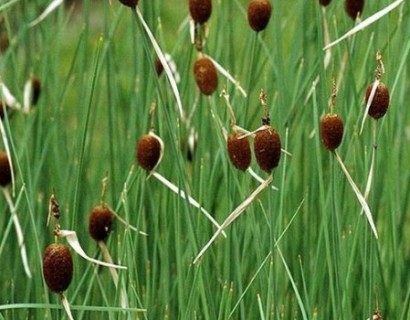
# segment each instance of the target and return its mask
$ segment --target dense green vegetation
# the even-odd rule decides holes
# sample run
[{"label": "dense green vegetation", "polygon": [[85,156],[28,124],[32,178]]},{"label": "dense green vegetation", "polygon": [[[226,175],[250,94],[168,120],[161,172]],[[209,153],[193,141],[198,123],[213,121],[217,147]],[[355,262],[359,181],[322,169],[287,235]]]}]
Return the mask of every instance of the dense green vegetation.
[{"label": "dense green vegetation", "polygon": [[[129,268],[118,272],[120,289],[116,289],[109,270],[86,261],[73,251],[74,277],[65,293],[75,319],[369,319],[377,308],[385,319],[410,319],[410,249],[410,196],[410,117],[405,94],[410,92],[409,43],[410,20],[408,3],[402,3],[394,11],[325,52],[326,24],[330,40],[337,39],[356,25],[344,10],[343,1],[334,1],[325,9],[316,1],[272,1],[272,16],[266,29],[256,34],[247,23],[248,0],[214,0],[204,51],[226,69],[248,93],[246,97],[220,72],[218,90],[208,97],[199,93],[192,67],[199,54],[190,41],[188,1],[139,0],[139,9],[163,51],[171,54],[181,75],[178,89],[186,117],[182,119],[165,73],[158,77],[155,67],[156,54],[136,13],[116,1],[67,1],[34,27],[28,26],[47,6],[49,1],[0,1],[1,33],[9,38],[9,46],[0,53],[0,79],[23,105],[24,85],[33,74],[41,80],[42,90],[38,103],[29,114],[18,111],[3,118],[2,149],[9,143],[15,176],[14,202],[23,231],[32,278],[26,277],[10,209],[2,194],[0,202],[0,319],[66,319],[59,296],[48,289],[42,275],[43,250],[54,241],[53,222],[47,227],[49,200],[54,191],[59,204],[61,229],[75,230],[85,252],[95,259],[104,259],[98,244],[87,234],[90,209],[101,203],[102,181],[108,177],[104,200],[123,219],[149,236],[134,231],[116,219],[115,226],[105,243],[115,262]],[[140,137],[149,132],[151,124],[164,143],[164,156],[156,171],[197,200],[219,224],[261,184],[248,173],[236,169],[229,160],[222,126],[230,133],[231,118],[224,98],[219,95],[225,89],[239,126],[250,131],[259,128],[264,111],[259,99],[261,88],[266,92],[271,124],[279,133],[285,152],[272,175],[277,191],[268,186],[226,230],[227,237],[219,236],[197,264],[192,261],[216,230],[210,221],[198,210],[136,164],[136,145]],[[344,120],[344,135],[338,153],[363,194],[374,161],[372,185],[367,200],[377,226],[378,240],[374,236],[358,200],[333,153],[322,146],[319,131],[320,116],[328,112],[333,78],[338,89],[334,109]],[[360,135],[366,87],[373,82],[378,49],[382,55],[385,71],[381,78],[391,92],[388,114],[378,121],[368,118]],[[388,5],[389,0],[366,1],[362,21]],[[270,175],[259,168],[253,155],[251,167],[264,180]],[[194,152],[188,155],[189,137],[193,131],[197,137]],[[121,308],[121,289],[127,292],[128,308]],[[11,184],[5,188],[13,194]]]}]

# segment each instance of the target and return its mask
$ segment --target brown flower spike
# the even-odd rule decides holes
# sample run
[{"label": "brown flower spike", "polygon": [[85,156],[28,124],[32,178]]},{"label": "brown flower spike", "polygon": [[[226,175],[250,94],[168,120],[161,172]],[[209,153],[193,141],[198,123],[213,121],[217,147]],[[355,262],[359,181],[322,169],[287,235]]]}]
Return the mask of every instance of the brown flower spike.
[{"label": "brown flower spike", "polygon": [[209,18],[212,12],[212,1],[210,0],[189,0],[189,11],[191,16],[195,23],[202,24],[203,24],[208,21]]},{"label": "brown flower spike", "polygon": [[155,135],[151,134],[147,134],[142,136],[138,143],[137,148],[137,159],[138,163],[141,167],[147,171],[152,171],[156,167],[159,162],[161,158],[162,149],[162,145],[159,139]]},{"label": "brown flower spike", "polygon": [[71,254],[69,250],[65,245],[57,243],[53,243],[48,246],[45,250],[43,257],[43,273],[46,283],[50,290],[57,293],[61,293],[67,289],[71,282],[73,274],[73,263]]},{"label": "brown flower spike", "polygon": [[138,0],[119,0],[120,2],[121,3],[126,6],[133,8],[135,8],[138,4]]},{"label": "brown flower spike", "polygon": [[210,59],[206,57],[202,57],[195,61],[193,70],[195,79],[198,86],[201,92],[205,95],[210,95],[217,89],[218,85],[218,76],[216,68],[214,64]]},{"label": "brown flower spike", "polygon": [[322,142],[325,147],[330,151],[334,151],[341,143],[343,137],[344,125],[342,119],[336,114],[326,114],[321,118],[320,123],[320,133]]},{"label": "brown flower spike", "polygon": [[345,0],[345,10],[348,15],[354,20],[356,19],[358,15],[361,15],[364,8],[364,5],[365,1],[363,0]]},{"label": "brown flower spike", "polygon": [[244,171],[250,166],[251,160],[251,153],[250,146],[249,142],[247,138],[240,138],[241,134],[235,133],[228,137],[227,143],[227,147],[228,153],[230,160],[235,167],[240,170]]},{"label": "brown flower spike", "polygon": [[257,132],[254,138],[254,149],[255,157],[260,168],[265,171],[269,173],[278,166],[280,160],[281,154],[281,142],[280,137],[276,130],[271,127],[267,127],[267,128]]},{"label": "brown flower spike", "polygon": [[[389,104],[390,98],[388,89],[384,83],[380,82],[376,89],[374,97],[372,102],[368,111],[368,115],[375,119],[378,119],[382,117],[386,114]],[[366,91],[365,98],[366,104],[367,104],[372,90],[373,84],[369,84]]]},{"label": "brown flower spike", "polygon": [[271,16],[272,6],[269,0],[252,0],[249,4],[247,13],[248,15],[248,20],[249,24],[253,30],[257,32],[261,31],[265,29],[269,21]]},{"label": "brown flower spike", "polygon": [[0,151],[0,185],[3,187],[11,183],[12,177],[9,159],[6,152],[2,151]]},{"label": "brown flower spike", "polygon": [[320,5],[325,6],[329,5],[331,1],[332,0],[319,0]]},{"label": "brown flower spike", "polygon": [[108,206],[102,205],[101,206],[97,206],[93,208],[89,217],[89,233],[92,238],[97,241],[101,241],[105,240],[108,236],[112,228],[113,219],[113,215],[110,210]]}]

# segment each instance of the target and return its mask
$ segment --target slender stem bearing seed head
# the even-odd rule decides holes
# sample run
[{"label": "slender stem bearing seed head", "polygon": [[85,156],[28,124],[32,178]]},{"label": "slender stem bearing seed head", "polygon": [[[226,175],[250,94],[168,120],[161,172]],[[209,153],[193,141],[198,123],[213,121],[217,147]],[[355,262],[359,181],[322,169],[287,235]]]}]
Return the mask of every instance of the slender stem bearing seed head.
[{"label": "slender stem bearing seed head", "polygon": [[206,95],[210,95],[217,89],[218,85],[218,76],[216,68],[214,64],[210,59],[206,57],[202,57],[195,61],[193,70],[196,83],[202,94]]},{"label": "slender stem bearing seed head", "polygon": [[342,119],[336,114],[326,114],[321,118],[320,123],[320,130],[321,140],[326,149],[333,151],[341,144],[343,136],[344,126]]},{"label": "slender stem bearing seed head", "polygon": [[8,156],[6,152],[4,151],[0,151],[0,185],[3,187],[11,183],[12,178],[12,174]]},{"label": "slender stem bearing seed head", "polygon": [[212,11],[212,1],[210,0],[189,0],[189,11],[191,16],[195,23],[202,24],[203,24],[208,21],[211,15]]},{"label": "slender stem bearing seed head", "polygon": [[254,149],[255,157],[260,168],[265,171],[269,173],[278,166],[280,160],[281,154],[281,142],[279,134],[271,126],[265,129],[256,133],[254,139]]},{"label": "slender stem bearing seed head", "polygon": [[248,15],[248,20],[249,24],[253,30],[257,32],[261,31],[265,29],[269,21],[271,16],[272,6],[269,0],[252,0],[249,4],[247,13]]},{"label": "slender stem bearing seed head", "polygon": [[247,138],[240,138],[241,134],[235,133],[228,137],[227,144],[227,148],[229,157],[232,164],[238,169],[244,171],[250,166],[251,160],[251,151],[249,142]]},{"label": "slender stem bearing seed head", "polygon": [[[375,119],[378,119],[382,117],[386,114],[389,104],[390,100],[389,91],[384,83],[380,82],[376,89],[372,102],[368,111],[368,115]],[[366,104],[367,104],[372,90],[373,84],[369,84],[366,91],[365,98]]]},{"label": "slender stem bearing seed head", "polygon": [[69,250],[65,245],[57,243],[50,244],[45,250],[43,257],[43,273],[46,283],[50,290],[57,293],[61,293],[67,289],[71,282],[73,274],[73,263],[72,256]]},{"label": "slender stem bearing seed head", "polygon": [[89,233],[92,238],[97,241],[102,241],[106,239],[112,229],[113,219],[113,215],[111,212],[109,206],[102,205],[93,208],[89,217]]}]

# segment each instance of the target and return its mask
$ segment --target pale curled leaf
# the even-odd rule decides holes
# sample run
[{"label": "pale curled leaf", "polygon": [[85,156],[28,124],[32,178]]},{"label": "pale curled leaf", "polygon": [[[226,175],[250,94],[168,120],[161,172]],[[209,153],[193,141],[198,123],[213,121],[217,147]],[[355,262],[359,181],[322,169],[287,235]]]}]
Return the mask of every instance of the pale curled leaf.
[{"label": "pale curled leaf", "polygon": [[326,50],[341,42],[342,41],[356,33],[364,29],[368,26],[377,21],[400,5],[405,0],[397,0],[368,18],[358,24],[353,28],[341,37],[333,42],[327,45],[322,50]]},{"label": "pale curled leaf", "polygon": [[95,259],[90,257],[85,253],[80,244],[77,236],[75,231],[69,230],[60,230],[58,234],[58,236],[62,238],[66,238],[66,239],[69,244],[74,250],[75,252],[85,259],[93,263],[110,268],[127,269],[127,267],[104,262]]},{"label": "pale curled leaf", "polygon": [[30,29],[32,27],[33,27],[41,22],[50,14],[61,5],[64,1],[65,0],[55,0],[50,3],[50,4],[40,15],[40,16],[29,24]]},{"label": "pale curled leaf", "polygon": [[269,178],[259,185],[257,189],[247,198],[231,213],[230,213],[226,219],[205,246],[201,250],[195,258],[193,262],[195,265],[220,234],[235,220],[244,212],[262,191],[266,188],[272,183],[273,177],[269,175]]},{"label": "pale curled leaf", "polygon": [[378,238],[378,234],[376,228],[371,211],[366,201],[366,200],[353,180],[350,175],[342,160],[336,150],[334,153],[342,169],[357,198],[363,209],[367,219],[372,231],[373,232],[376,239]]},{"label": "pale curled leaf", "polygon": [[66,297],[62,292],[61,294],[61,299],[63,306],[63,307],[65,311],[67,316],[70,320],[74,320],[74,319],[71,312],[70,305],[67,298]]},{"label": "pale curled leaf", "polygon": [[373,84],[366,106],[365,111],[363,116],[359,134],[361,134],[363,130],[364,126],[368,113],[368,112],[373,101],[376,93],[377,87],[378,87],[380,83],[380,79],[376,79]]},{"label": "pale curled leaf", "polygon": [[163,53],[156,40],[149,27],[145,21],[140,10],[138,6],[136,8],[136,12],[139,19],[152,44],[153,47],[163,67],[169,81],[172,90],[176,100],[181,119],[185,119],[184,109],[183,111],[182,103],[176,81],[172,72]]}]

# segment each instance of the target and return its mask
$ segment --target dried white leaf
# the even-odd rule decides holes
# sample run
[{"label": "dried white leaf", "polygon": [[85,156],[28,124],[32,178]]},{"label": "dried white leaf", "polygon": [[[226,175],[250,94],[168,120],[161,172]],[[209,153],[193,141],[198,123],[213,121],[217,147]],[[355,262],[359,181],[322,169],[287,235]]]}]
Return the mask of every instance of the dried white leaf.
[{"label": "dried white leaf", "polygon": [[361,124],[360,130],[359,134],[361,134],[363,130],[364,126],[368,113],[368,112],[373,101],[376,93],[377,87],[378,87],[380,83],[380,79],[376,79],[373,84],[366,106],[365,110]]},{"label": "dried white leaf", "polygon": [[391,11],[393,10],[401,4],[405,0],[397,0],[368,18],[358,24],[353,28],[341,37],[333,42],[327,45],[323,48],[323,50],[327,50],[345,39],[360,31],[364,29],[368,26],[380,19]]},{"label": "dried white leaf", "polygon": [[378,236],[376,228],[371,211],[366,201],[366,200],[353,180],[339,155],[337,151],[335,151],[334,154],[342,169],[357,198],[363,209],[372,231],[377,240]]},{"label": "dried white leaf", "polygon": [[138,6],[137,5],[136,12],[138,17],[149,38],[158,57],[164,68],[164,70],[170,83],[172,90],[176,100],[181,119],[185,119],[185,116],[179,92],[176,81],[170,68],[163,53],[156,40],[149,27],[146,23]]},{"label": "dried white leaf", "polygon": [[264,189],[270,185],[273,179],[272,174],[269,178],[259,185],[259,187],[247,198],[231,213],[230,213],[226,219],[214,234],[208,242],[201,250],[195,258],[193,262],[195,265],[220,234],[235,220],[246,210],[255,199]]},{"label": "dried white leaf", "polygon": [[50,3],[50,4],[43,12],[40,16],[29,24],[30,29],[32,27],[33,27],[41,22],[50,14],[61,5],[64,1],[65,0],[55,0]]},{"label": "dried white leaf", "polygon": [[74,320],[74,319],[71,312],[70,305],[64,293],[61,293],[60,295],[63,306],[64,309],[67,315],[67,316],[70,320]]},{"label": "dried white leaf", "polygon": [[69,230],[60,230],[58,234],[59,237],[66,238],[67,241],[72,248],[73,248],[75,252],[85,259],[93,263],[107,267],[111,268],[126,269],[128,267],[113,264],[100,261],[90,257],[85,253],[80,244],[77,236],[75,231]]},{"label": "dried white leaf", "polygon": [[21,108],[21,106],[17,99],[13,96],[8,88],[3,81],[0,83],[1,89],[1,93],[2,97],[7,105],[8,107],[18,110],[22,109]]}]

